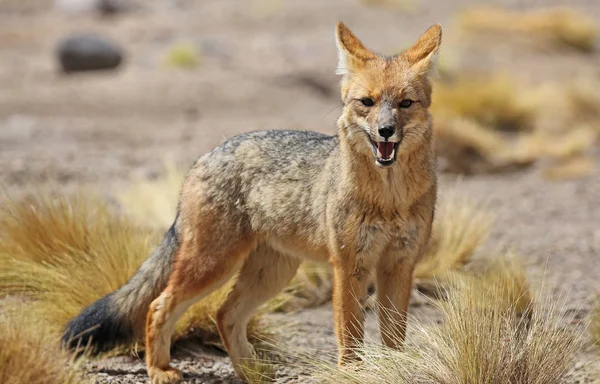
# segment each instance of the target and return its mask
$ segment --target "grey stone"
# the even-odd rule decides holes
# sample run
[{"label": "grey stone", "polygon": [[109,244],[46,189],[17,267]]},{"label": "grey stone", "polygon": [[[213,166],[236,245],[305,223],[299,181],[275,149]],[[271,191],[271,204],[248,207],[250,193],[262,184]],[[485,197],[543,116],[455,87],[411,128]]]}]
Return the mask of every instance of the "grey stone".
[{"label": "grey stone", "polygon": [[57,56],[61,66],[62,70],[66,73],[97,70],[107,70],[116,68],[123,62],[123,52],[122,48],[112,41],[104,37],[92,34],[75,34],[65,38],[59,42],[57,49]]}]

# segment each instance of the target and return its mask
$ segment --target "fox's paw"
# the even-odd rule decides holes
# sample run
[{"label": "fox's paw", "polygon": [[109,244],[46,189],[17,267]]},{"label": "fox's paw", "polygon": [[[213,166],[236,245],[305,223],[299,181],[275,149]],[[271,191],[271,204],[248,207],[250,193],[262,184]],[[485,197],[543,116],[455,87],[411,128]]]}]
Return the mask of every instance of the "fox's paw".
[{"label": "fox's paw", "polygon": [[166,369],[152,368],[149,371],[149,375],[152,384],[175,384],[179,383],[183,380],[183,376],[181,372],[177,369],[170,366]]}]

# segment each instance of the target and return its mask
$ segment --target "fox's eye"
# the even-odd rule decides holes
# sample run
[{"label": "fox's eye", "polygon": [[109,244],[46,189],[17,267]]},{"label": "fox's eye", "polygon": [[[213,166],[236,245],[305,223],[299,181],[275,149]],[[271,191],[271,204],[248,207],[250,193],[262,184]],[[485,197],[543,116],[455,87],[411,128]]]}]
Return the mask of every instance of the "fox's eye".
[{"label": "fox's eye", "polygon": [[410,107],[413,103],[413,101],[409,99],[404,99],[406,100],[402,100],[399,104],[400,108],[406,108]]},{"label": "fox's eye", "polygon": [[374,105],[374,103],[373,99],[369,98],[363,98],[359,101],[365,106],[370,107]]}]

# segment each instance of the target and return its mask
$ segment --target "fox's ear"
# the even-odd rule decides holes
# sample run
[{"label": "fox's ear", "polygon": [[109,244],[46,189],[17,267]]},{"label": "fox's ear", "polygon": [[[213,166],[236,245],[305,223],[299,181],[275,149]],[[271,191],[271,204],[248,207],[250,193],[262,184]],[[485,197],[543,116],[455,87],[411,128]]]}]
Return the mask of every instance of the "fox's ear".
[{"label": "fox's ear", "polygon": [[442,28],[440,24],[435,24],[428,29],[419,39],[417,42],[406,51],[402,55],[409,63],[414,71],[422,75],[427,75],[432,71],[435,66],[435,64],[442,40]]},{"label": "fox's ear", "polygon": [[336,74],[345,75],[362,67],[365,62],[376,57],[374,53],[368,50],[350,30],[346,25],[339,21],[336,26],[336,39],[339,59]]}]

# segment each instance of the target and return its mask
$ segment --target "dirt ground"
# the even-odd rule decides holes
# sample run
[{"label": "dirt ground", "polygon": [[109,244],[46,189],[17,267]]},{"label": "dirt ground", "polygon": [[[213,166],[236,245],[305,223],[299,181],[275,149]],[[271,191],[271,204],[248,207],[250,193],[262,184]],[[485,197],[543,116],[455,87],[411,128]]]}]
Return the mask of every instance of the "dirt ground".
[{"label": "dirt ground", "polygon": [[[600,79],[600,54],[538,51],[497,40],[478,40],[461,35],[455,26],[456,13],[471,5],[467,0],[397,2],[408,5],[388,7],[367,7],[358,1],[222,0],[218,1],[138,0],[139,9],[105,20],[91,14],[72,14],[46,0],[0,0],[0,185],[14,195],[48,183],[70,190],[82,185],[112,196],[136,178],[152,178],[159,175],[166,160],[186,165],[226,137],[241,132],[260,129],[307,129],[333,133],[340,108],[333,27],[341,18],[370,48],[383,53],[392,53],[406,47],[433,23],[439,22],[445,27],[444,48],[464,71],[509,71],[517,77],[537,82],[585,76]],[[516,173],[465,177],[442,175],[441,195],[451,188],[476,201],[486,199],[497,216],[488,248],[503,244],[523,255],[528,264],[528,272],[535,284],[545,281],[553,288],[569,291],[573,298],[565,311],[590,311],[590,298],[600,290],[600,207],[600,171],[597,167],[588,177],[566,181],[548,181],[534,168]],[[126,61],[119,71],[68,76],[59,74],[53,50],[60,37],[75,31],[96,31],[120,43],[126,51]],[[275,323],[297,322],[282,336],[285,342],[299,348],[333,351],[335,346],[330,305],[289,315],[270,315]],[[236,383],[226,356],[214,349],[190,345],[177,351],[174,365],[184,370],[189,383]],[[123,357],[99,362],[90,367],[101,383],[134,383],[147,381],[143,362]],[[165,67],[164,54],[175,43],[188,40],[202,47],[201,65],[190,70]],[[600,24],[600,2],[588,0],[542,1],[505,0],[488,2],[516,9],[565,4],[581,9]],[[292,368],[282,368],[278,373],[279,382],[303,382]],[[415,319],[427,318],[431,310],[418,299],[411,307]],[[375,335],[377,326],[370,317],[369,333]],[[594,157],[600,162],[600,150]]]}]

